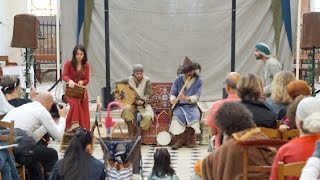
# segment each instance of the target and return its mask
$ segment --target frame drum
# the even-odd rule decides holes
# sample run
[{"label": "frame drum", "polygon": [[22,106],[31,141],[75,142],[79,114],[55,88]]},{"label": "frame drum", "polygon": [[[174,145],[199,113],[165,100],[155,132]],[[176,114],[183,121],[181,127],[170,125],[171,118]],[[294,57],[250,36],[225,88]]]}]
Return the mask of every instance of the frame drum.
[{"label": "frame drum", "polygon": [[171,143],[171,137],[170,133],[167,132],[167,131],[163,131],[159,133],[158,134],[156,138],[158,144],[162,146],[166,146],[169,145],[170,141]]}]

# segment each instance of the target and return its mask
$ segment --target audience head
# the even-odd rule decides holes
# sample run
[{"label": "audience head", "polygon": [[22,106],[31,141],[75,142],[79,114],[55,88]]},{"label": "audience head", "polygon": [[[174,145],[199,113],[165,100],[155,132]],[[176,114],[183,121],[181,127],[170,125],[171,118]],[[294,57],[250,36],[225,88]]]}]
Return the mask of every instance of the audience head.
[{"label": "audience head", "polygon": [[230,72],[227,76],[225,80],[225,88],[228,94],[231,92],[229,91],[237,91],[237,84],[241,77],[242,76],[238,73],[236,72]]},{"label": "audience head", "polygon": [[2,91],[4,95],[11,94],[13,94],[18,97],[20,96],[20,80],[17,76],[7,75],[5,76],[3,76],[0,81],[0,86],[2,86],[1,91]]},{"label": "audience head", "polygon": [[69,143],[68,148],[67,148],[59,170],[59,175],[63,177],[65,178],[63,179],[79,179],[84,180],[88,179],[88,159],[92,153],[93,151],[93,137],[91,133],[85,129],[80,128],[79,127],[72,138]]},{"label": "audience head", "polygon": [[295,118],[296,120],[296,115],[297,107],[301,100],[307,96],[301,95],[298,96],[294,99],[292,103],[289,104],[288,109],[287,107],[286,115],[289,120],[289,124],[291,128],[295,129],[297,128],[296,125]]},{"label": "audience head", "polygon": [[216,117],[216,123],[221,132],[229,136],[230,136],[234,133],[248,129],[256,127],[256,126],[252,118],[253,117],[251,112],[242,104],[238,102],[227,102],[222,105],[217,112]]},{"label": "audience head", "polygon": [[295,99],[297,96],[302,95],[306,95],[306,96],[311,94],[311,89],[309,85],[305,81],[301,80],[295,80],[293,81],[289,83],[288,83],[287,87],[287,91],[289,95],[292,99]]},{"label": "audience head", "polygon": [[40,102],[49,112],[53,104],[53,97],[49,91],[43,91],[39,93],[38,94],[35,99],[35,100],[39,102]]},{"label": "audience head", "polygon": [[[308,123],[308,127],[307,125],[306,127],[304,123],[307,118],[315,113],[320,112],[320,100],[317,99],[313,97],[306,97],[301,100],[297,107],[296,116],[296,124],[298,129],[300,129],[303,134],[308,134],[310,133],[309,128],[311,128],[310,123]],[[310,122],[311,120],[314,124],[315,123],[315,119],[313,116],[310,121],[310,118],[308,121]]]},{"label": "audience head", "polygon": [[155,153],[154,154],[154,166],[152,172],[152,174],[157,176],[160,177],[165,177],[165,175],[171,175],[175,174],[175,172],[171,165],[171,159],[170,154],[167,148],[157,148]]},{"label": "audience head", "polygon": [[78,68],[77,67],[77,63],[81,61],[82,66],[83,65],[86,64],[88,60],[87,57],[87,52],[84,46],[85,45],[79,44],[75,46],[73,50],[72,58],[71,63],[74,69]]},{"label": "audience head", "polygon": [[264,99],[262,83],[260,78],[256,75],[252,74],[247,74],[249,75],[242,76],[239,81],[237,85],[237,89],[238,95],[242,100],[257,100]]},{"label": "audience head", "polygon": [[272,82],[272,90],[271,97],[273,101],[277,103],[288,104],[291,102],[291,98],[288,93],[287,89],[287,85],[291,82],[295,80],[295,77],[293,73],[289,71],[281,71],[277,73],[276,74]]}]

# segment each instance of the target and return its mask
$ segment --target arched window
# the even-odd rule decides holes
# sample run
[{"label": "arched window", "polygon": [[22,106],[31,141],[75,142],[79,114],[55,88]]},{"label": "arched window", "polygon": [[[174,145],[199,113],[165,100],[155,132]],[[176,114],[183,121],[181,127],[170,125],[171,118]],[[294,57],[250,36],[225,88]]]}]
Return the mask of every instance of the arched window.
[{"label": "arched window", "polygon": [[27,5],[28,13],[33,14],[37,16],[52,16],[56,15],[57,4],[57,0],[28,0],[27,3],[28,3]]}]

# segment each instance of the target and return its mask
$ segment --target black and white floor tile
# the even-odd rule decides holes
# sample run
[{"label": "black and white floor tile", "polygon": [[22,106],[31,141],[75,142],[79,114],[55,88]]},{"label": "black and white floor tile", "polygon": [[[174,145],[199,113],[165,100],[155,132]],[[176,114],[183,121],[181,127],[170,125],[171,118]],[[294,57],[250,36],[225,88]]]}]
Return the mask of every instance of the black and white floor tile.
[{"label": "black and white floor tile", "polygon": [[[183,147],[177,150],[171,150],[171,147],[167,147],[171,155],[171,159],[172,167],[175,169],[176,173],[181,180],[189,180],[191,176],[194,171],[194,165],[197,160],[204,158],[207,154],[207,145],[199,145],[194,148],[187,148]],[[148,179],[147,178],[152,170],[153,165],[154,161],[153,156],[157,146],[147,145],[142,145],[141,149],[142,157],[142,171],[143,179]],[[99,144],[94,144],[94,151],[93,156],[99,160],[103,161],[103,153]],[[60,147],[60,143],[54,141],[48,146],[58,150],[59,159],[63,158],[64,153],[59,151]],[[135,179],[142,179],[141,177],[135,175]]]}]

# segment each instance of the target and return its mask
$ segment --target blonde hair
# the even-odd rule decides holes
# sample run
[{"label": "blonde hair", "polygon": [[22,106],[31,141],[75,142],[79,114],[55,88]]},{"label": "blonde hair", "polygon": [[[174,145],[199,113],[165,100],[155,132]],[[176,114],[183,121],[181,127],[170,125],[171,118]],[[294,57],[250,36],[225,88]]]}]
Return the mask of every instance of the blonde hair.
[{"label": "blonde hair", "polygon": [[285,104],[289,104],[291,100],[291,98],[288,93],[287,88],[287,84],[288,84],[296,79],[295,78],[294,74],[288,71],[279,71],[275,76],[272,82],[272,89],[271,98],[274,102],[279,103]]},{"label": "blonde hair", "polygon": [[250,100],[259,100],[264,99],[263,89],[261,79],[256,75],[248,73],[250,74],[243,76],[242,76],[238,82],[237,87],[237,92],[239,97],[243,100],[245,99]]}]

